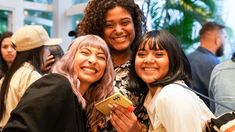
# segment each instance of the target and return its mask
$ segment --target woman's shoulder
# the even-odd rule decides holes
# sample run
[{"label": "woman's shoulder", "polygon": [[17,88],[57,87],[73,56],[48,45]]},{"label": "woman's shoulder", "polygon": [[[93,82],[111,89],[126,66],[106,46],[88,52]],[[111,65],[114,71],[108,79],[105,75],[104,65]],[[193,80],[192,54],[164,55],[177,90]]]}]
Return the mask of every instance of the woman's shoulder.
[{"label": "woman's shoulder", "polygon": [[185,83],[181,82],[173,83],[169,84],[165,86],[164,86],[158,96],[159,101],[160,100],[163,100],[171,102],[179,102],[179,103],[183,101],[183,102],[187,102],[186,98],[187,99],[189,100],[193,100],[199,97],[196,95],[191,91],[178,84],[176,84],[179,83],[180,83],[185,86],[187,87],[187,85]]},{"label": "woman's shoulder", "polygon": [[184,94],[188,92],[188,89],[184,88],[183,86],[189,87],[183,82],[174,82],[176,83],[172,83],[167,85],[162,88],[161,93],[162,94],[177,94],[175,93],[180,94]]},{"label": "woman's shoulder", "polygon": [[72,90],[70,83],[67,78],[61,75],[53,73],[48,74],[40,78],[30,85],[30,86],[26,92],[39,91],[39,93],[45,93],[53,95],[62,95],[69,94],[73,93]]},{"label": "woman's shoulder", "polygon": [[47,83],[49,85],[53,85],[51,84],[56,85],[70,85],[70,83],[68,79],[64,76],[56,73],[50,73],[46,75],[45,75],[38,80],[37,82],[40,83]]},{"label": "woman's shoulder", "polygon": [[33,65],[29,64],[31,63],[25,62],[16,72],[15,74],[17,75],[17,74],[25,77],[30,75],[31,76],[41,77],[41,74],[35,70],[34,69]]},{"label": "woman's shoulder", "polygon": [[[193,109],[198,106],[199,106],[200,102],[200,101],[199,97],[189,90],[177,84],[173,83],[174,84],[170,84],[164,87],[163,88],[159,94],[157,98],[156,105],[157,103],[158,108],[162,109],[163,108],[167,110],[177,110],[179,111],[184,109],[187,108]],[[191,111],[189,109],[187,110]]]}]

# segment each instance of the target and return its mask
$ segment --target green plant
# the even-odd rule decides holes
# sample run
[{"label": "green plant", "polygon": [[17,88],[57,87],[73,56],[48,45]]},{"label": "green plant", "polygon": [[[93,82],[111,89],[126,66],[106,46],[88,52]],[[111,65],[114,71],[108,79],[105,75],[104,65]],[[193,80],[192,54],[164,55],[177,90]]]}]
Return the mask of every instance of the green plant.
[{"label": "green plant", "polygon": [[165,29],[167,30],[177,37],[181,44],[184,49],[188,48],[195,43],[199,41],[198,34],[198,27],[208,20],[215,20],[218,22],[223,23],[223,22],[219,15],[217,11],[217,7],[215,1],[216,0],[145,0],[143,5],[148,5],[144,7],[142,7],[148,17],[147,21],[151,23],[151,28],[154,29]]}]

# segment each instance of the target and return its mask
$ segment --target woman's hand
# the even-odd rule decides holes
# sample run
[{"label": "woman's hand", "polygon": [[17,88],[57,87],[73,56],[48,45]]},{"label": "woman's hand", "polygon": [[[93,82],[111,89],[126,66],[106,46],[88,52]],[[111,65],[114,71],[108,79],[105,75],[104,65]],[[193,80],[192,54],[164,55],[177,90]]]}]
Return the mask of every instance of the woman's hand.
[{"label": "woman's hand", "polygon": [[41,71],[44,73],[48,73],[50,70],[52,66],[55,61],[55,60],[53,55],[49,55],[46,60],[42,65],[41,67]]},{"label": "woman's hand", "polygon": [[135,107],[132,107],[126,108],[119,105],[113,104],[112,105],[113,106],[112,111],[110,116],[111,116],[110,120],[112,124],[116,129],[119,132],[141,132],[142,130],[142,126],[137,119],[137,118],[133,112],[134,108]]}]

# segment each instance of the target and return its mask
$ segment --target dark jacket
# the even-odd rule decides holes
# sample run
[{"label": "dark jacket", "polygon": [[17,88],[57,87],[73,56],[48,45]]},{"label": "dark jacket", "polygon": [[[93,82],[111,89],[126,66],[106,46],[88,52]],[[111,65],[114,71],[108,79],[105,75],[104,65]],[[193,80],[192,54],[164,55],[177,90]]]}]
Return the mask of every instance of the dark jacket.
[{"label": "dark jacket", "polygon": [[3,130],[3,132],[86,132],[87,127],[87,123],[86,115],[85,111],[81,107],[81,106],[72,90],[71,86],[67,78],[61,75],[57,74],[50,74],[41,78],[32,84],[26,91],[16,108],[11,112],[11,117],[6,125]]},{"label": "dark jacket", "polygon": [[[206,96],[208,96],[208,92],[210,77],[212,71],[215,66],[220,63],[219,59],[211,52],[208,50],[202,47],[198,47],[195,51],[188,55],[188,60],[189,60],[192,71],[192,88],[198,92]],[[201,98],[205,103],[209,108],[209,100],[206,99],[202,97]]]}]

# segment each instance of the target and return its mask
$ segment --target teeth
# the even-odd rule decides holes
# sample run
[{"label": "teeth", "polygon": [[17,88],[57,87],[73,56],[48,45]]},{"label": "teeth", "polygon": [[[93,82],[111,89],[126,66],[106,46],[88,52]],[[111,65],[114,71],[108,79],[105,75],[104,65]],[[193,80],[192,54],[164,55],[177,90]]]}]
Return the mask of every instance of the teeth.
[{"label": "teeth", "polygon": [[126,37],[118,37],[113,39],[118,42],[122,42],[126,40]]},{"label": "teeth", "polygon": [[97,71],[95,69],[91,68],[83,68],[84,71],[91,73],[95,73]]},{"label": "teeth", "polygon": [[157,69],[155,68],[144,68],[145,71],[155,71]]}]

